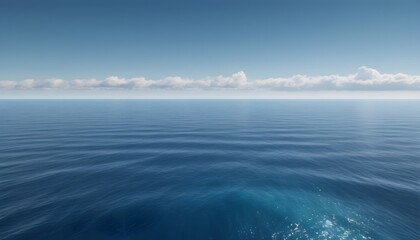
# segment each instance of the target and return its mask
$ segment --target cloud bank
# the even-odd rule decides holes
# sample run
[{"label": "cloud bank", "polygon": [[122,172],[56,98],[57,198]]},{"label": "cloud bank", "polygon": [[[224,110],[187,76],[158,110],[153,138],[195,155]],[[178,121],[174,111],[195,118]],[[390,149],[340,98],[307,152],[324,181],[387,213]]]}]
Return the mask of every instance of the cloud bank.
[{"label": "cloud bank", "polygon": [[81,79],[67,80],[55,78],[42,80],[28,79],[19,81],[9,80],[0,81],[0,90],[19,90],[42,89],[54,89],[87,90],[98,89],[121,90],[125,89],[130,90],[152,89],[183,90],[216,90],[225,89],[248,90],[254,90],[258,89],[280,91],[381,91],[416,91],[420,90],[420,75],[409,75],[401,73],[393,74],[389,74],[381,73],[375,69],[363,66],[358,69],[356,73],[348,75],[332,75],[318,76],[296,75],[289,77],[276,77],[264,79],[248,80],[246,74],[242,71],[235,73],[230,76],[224,76],[208,77],[200,79],[192,79],[175,76],[172,76],[157,80],[147,79],[143,77],[127,78],[123,78],[116,76],[111,76],[105,79]]}]

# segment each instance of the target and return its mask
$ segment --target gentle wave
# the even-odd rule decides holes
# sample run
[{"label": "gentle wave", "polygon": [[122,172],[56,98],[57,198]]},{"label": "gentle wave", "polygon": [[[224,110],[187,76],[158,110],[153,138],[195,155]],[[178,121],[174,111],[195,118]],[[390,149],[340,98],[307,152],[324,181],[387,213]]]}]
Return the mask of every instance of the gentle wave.
[{"label": "gentle wave", "polygon": [[420,239],[420,191],[418,185],[420,181],[420,101],[138,101],[29,101],[0,101],[0,232],[0,239],[273,239]]}]

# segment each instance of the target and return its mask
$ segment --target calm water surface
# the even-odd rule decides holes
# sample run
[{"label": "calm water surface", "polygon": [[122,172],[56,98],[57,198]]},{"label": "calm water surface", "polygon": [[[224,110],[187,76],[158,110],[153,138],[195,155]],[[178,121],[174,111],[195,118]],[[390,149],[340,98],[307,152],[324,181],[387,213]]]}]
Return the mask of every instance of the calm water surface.
[{"label": "calm water surface", "polygon": [[311,101],[307,100],[281,101],[240,101],[168,100],[116,101],[2,100],[0,104],[0,240],[29,239],[198,239],[242,239],[420,239],[420,101]]}]

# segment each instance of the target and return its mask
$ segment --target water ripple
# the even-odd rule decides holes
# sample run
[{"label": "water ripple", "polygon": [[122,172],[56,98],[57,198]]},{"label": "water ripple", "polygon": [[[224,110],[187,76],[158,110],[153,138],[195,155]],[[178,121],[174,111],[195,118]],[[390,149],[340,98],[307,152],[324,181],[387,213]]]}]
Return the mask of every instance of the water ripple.
[{"label": "water ripple", "polygon": [[273,239],[420,239],[420,175],[420,101],[171,101],[0,101],[0,240],[33,239]]}]

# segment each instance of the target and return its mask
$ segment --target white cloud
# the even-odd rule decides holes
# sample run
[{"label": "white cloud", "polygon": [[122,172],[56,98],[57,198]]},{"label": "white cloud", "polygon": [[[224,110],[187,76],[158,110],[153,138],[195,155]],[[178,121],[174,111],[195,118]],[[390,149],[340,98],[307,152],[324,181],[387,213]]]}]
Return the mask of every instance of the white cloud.
[{"label": "white cloud", "polygon": [[17,83],[14,81],[0,81],[0,89],[13,89],[15,88]]},{"label": "white cloud", "polygon": [[49,79],[43,82],[43,86],[46,88],[58,88],[67,87],[67,82],[65,80],[61,79]]},{"label": "white cloud", "polygon": [[94,88],[99,87],[102,81],[94,79],[76,79],[71,81],[70,81],[69,85],[73,87],[74,88],[79,89],[90,88]]},{"label": "white cloud", "polygon": [[403,90],[408,90],[415,91],[420,90],[420,76],[416,75],[409,75],[401,73],[393,74],[384,74],[375,69],[363,66],[358,69],[356,73],[348,75],[332,75],[318,76],[296,75],[289,77],[276,77],[264,79],[248,80],[246,74],[242,71],[235,73],[230,76],[224,76],[208,77],[196,80],[177,76],[171,76],[156,80],[148,79],[143,77],[129,78],[121,78],[117,76],[111,76],[105,79],[77,79],[73,80],[53,79],[40,80],[28,79],[17,81],[0,81],[0,89],[8,90],[31,89],[134,89],[166,89],[181,90],[196,89],[200,90],[223,89],[230,89],[247,90],[258,89],[284,91],[319,91],[323,90],[332,91],[377,91],[384,90],[388,91]]}]

